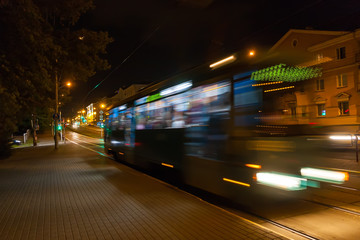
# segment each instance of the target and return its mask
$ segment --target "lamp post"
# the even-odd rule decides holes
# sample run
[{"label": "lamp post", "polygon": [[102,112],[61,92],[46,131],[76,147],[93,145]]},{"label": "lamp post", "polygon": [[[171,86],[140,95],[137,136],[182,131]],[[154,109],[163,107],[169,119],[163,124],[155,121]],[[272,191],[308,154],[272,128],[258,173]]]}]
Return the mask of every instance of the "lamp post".
[{"label": "lamp post", "polygon": [[101,122],[100,129],[101,127],[101,138],[105,137],[104,136],[104,132],[103,119],[103,112],[104,114],[103,109],[104,109],[106,105],[102,103],[100,105],[101,110],[99,112],[99,119]]},{"label": "lamp post", "polygon": [[56,73],[55,75],[55,100],[56,98],[55,114],[53,115],[54,123],[54,139],[55,149],[58,149],[58,141],[57,134],[58,136],[58,131],[57,127],[59,119],[58,108],[58,77]]},{"label": "lamp post", "polygon": [[[60,119],[59,110],[59,101],[58,97],[59,93],[58,94],[59,89],[63,87],[64,86],[59,87],[58,78],[57,74],[55,74],[55,101],[56,99],[55,114],[53,115],[54,123],[54,139],[55,149],[58,149],[58,136],[57,138],[58,132],[58,123]],[[68,87],[72,86],[71,85],[71,82],[67,82],[66,85]]]}]

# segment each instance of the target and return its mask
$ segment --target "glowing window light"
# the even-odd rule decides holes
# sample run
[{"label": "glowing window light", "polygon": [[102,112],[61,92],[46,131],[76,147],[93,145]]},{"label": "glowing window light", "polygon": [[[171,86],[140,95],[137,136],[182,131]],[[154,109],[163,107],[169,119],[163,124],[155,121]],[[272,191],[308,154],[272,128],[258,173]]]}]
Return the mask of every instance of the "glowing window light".
[{"label": "glowing window light", "polygon": [[250,184],[244,183],[239,181],[233,180],[227,178],[223,178],[223,181],[225,181],[233,183],[244,186],[249,187],[250,187]]},{"label": "glowing window light", "polygon": [[171,94],[177,93],[188,89],[192,87],[192,80],[185,82],[174,86],[161,91],[160,94],[162,96],[167,96]]},{"label": "glowing window light", "polygon": [[226,58],[214,63],[209,66],[211,68],[219,67],[232,62],[236,60],[235,56],[233,55],[231,56],[230,56]]},{"label": "glowing window light", "polygon": [[161,164],[161,165],[172,168],[174,168],[174,166],[170,164],[162,163]]},{"label": "glowing window light", "polygon": [[265,92],[270,92],[284,90],[294,88],[294,86],[287,86],[289,87],[285,87],[273,89],[266,90],[263,92],[267,93]]},{"label": "glowing window light", "polygon": [[261,165],[251,164],[246,164],[244,165],[251,168],[260,169],[261,169]]},{"label": "glowing window light", "polygon": [[301,168],[301,175],[307,178],[308,178],[321,181],[336,183],[343,183],[344,181],[348,181],[349,177],[348,173],[347,172],[343,172],[328,170],[312,168]]},{"label": "glowing window light", "polygon": [[124,110],[128,107],[127,106],[126,104],[123,105],[118,108],[119,111]]},{"label": "glowing window light", "polygon": [[143,104],[147,102],[147,100],[148,96],[144,96],[146,97],[143,97],[135,101],[135,106]]},{"label": "glowing window light", "polygon": [[306,188],[306,184],[307,180],[302,178],[290,176],[282,174],[263,172],[258,172],[260,173],[256,173],[256,179],[258,183],[281,189],[288,190],[301,190]]}]

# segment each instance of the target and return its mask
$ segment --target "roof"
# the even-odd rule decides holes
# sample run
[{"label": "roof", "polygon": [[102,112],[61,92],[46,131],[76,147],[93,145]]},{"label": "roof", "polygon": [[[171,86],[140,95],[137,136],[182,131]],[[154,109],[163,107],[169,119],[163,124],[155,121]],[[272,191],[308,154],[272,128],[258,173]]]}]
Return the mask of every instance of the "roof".
[{"label": "roof", "polygon": [[344,35],[350,33],[349,31],[334,31],[316,30],[309,30],[295,29],[291,29],[277,41],[269,51],[270,54],[273,51],[293,33],[311,34],[324,35],[339,36]]}]

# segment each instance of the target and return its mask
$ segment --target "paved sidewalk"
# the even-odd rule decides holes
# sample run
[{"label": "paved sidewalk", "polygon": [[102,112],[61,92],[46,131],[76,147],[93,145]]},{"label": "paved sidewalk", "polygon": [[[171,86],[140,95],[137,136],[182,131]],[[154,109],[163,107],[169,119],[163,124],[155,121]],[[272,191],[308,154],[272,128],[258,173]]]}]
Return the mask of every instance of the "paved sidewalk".
[{"label": "paved sidewalk", "polygon": [[[45,132],[47,133],[39,134],[37,136],[37,146],[46,146],[53,145],[54,147],[54,137],[51,132]],[[63,144],[63,141],[60,140],[60,138],[58,138],[59,144]]]},{"label": "paved sidewalk", "polygon": [[54,150],[52,146],[44,146],[24,148],[15,150],[13,156],[0,162],[0,239],[6,239],[184,239],[287,239],[267,229],[213,206],[175,188],[97,154],[91,151],[87,151],[74,144],[68,143],[60,146],[58,150]]}]

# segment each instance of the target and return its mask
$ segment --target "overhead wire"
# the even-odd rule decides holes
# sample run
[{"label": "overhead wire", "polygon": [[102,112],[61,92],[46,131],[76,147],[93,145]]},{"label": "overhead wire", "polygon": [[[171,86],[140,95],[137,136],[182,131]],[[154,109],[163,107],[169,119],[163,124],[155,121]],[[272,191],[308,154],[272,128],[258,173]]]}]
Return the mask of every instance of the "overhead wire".
[{"label": "overhead wire", "polygon": [[140,44],[125,58],[122,62],[113,69],[110,73],[106,75],[104,79],[103,79],[96,85],[90,90],[84,98],[82,102],[84,102],[89,95],[99,86],[106,80],[117,70],[132,56],[152,37],[155,33],[156,32],[159,30],[160,26],[157,26]]}]

